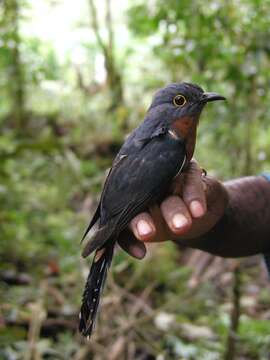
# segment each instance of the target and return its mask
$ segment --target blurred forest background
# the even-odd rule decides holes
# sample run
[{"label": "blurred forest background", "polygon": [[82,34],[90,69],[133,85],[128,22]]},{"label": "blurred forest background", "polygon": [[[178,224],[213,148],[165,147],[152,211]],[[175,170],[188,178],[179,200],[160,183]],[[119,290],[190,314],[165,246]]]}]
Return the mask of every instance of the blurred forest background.
[{"label": "blurred forest background", "polygon": [[146,259],[138,262],[120,251],[115,258],[103,301],[101,315],[93,340],[88,343],[77,333],[77,318],[85,276],[88,271],[89,261],[82,261],[80,255],[80,239],[97,202],[105,172],[125,137],[143,118],[155,90],[170,82],[186,80],[198,83],[208,91],[216,91],[226,96],[229,101],[207,107],[201,120],[196,157],[209,173],[224,179],[251,174],[257,174],[270,168],[270,0],[153,0],[149,1],[99,0],[1,0],[0,5],[0,222],[1,231],[0,264],[0,359],[10,360],[69,359],[146,359],[227,359],[270,359],[270,288],[264,268],[257,257],[239,262],[220,259],[191,250],[176,251],[171,243],[151,247]]}]

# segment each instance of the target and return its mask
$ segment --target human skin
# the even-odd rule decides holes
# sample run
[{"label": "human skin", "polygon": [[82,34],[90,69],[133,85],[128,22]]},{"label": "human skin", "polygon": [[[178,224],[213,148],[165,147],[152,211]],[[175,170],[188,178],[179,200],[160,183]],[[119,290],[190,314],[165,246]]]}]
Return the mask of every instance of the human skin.
[{"label": "human skin", "polygon": [[[241,257],[270,252],[270,182],[261,176],[245,177],[221,183],[215,179],[204,175],[194,159],[187,170],[179,178],[175,179],[169,194],[159,205],[152,208],[148,211],[138,215],[130,222],[130,233],[126,232],[120,240],[120,245],[134,257],[143,258],[146,252],[145,243],[172,240],[181,245],[198,249],[223,257]],[[123,241],[126,236],[130,237],[129,246],[123,244],[128,242]]]}]

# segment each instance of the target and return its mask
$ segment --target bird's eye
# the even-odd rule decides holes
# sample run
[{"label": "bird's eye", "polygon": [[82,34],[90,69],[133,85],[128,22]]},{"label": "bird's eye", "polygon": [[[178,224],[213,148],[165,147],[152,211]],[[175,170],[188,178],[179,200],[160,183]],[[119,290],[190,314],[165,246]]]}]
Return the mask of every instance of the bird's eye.
[{"label": "bird's eye", "polygon": [[173,99],[173,104],[178,107],[182,107],[186,104],[187,100],[186,100],[185,96],[184,96],[180,94],[176,95]]}]

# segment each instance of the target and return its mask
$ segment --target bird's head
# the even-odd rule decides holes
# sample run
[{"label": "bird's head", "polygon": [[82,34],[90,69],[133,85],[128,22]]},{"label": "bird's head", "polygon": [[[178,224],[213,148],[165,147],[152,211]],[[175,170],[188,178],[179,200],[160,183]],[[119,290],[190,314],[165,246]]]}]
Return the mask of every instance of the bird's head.
[{"label": "bird's head", "polygon": [[154,97],[151,105],[149,111],[150,113],[159,115],[166,116],[166,121],[171,125],[175,120],[179,120],[182,118],[189,118],[194,120],[194,121],[198,120],[200,114],[205,105],[209,102],[219,100],[224,100],[226,98],[216,93],[205,92],[200,86],[189,83],[183,82],[181,83],[174,83],[167,86],[157,91]]},{"label": "bird's head", "polygon": [[206,92],[199,86],[191,83],[181,82],[183,83],[173,83],[157,91],[148,112],[148,118],[162,123],[168,127],[176,136],[185,140],[189,159],[192,156],[194,151],[196,136],[196,129],[201,112],[206,104],[209,102],[219,100],[224,100],[226,98],[216,93]]}]

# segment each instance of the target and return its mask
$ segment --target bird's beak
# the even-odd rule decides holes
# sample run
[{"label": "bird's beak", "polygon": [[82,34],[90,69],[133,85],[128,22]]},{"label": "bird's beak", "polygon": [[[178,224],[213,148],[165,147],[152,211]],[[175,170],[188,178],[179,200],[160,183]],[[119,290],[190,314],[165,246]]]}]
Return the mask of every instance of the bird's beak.
[{"label": "bird's beak", "polygon": [[226,100],[226,98],[216,93],[212,92],[207,92],[203,93],[203,94],[201,98],[201,101],[207,103],[205,102],[209,102],[219,100]]}]

